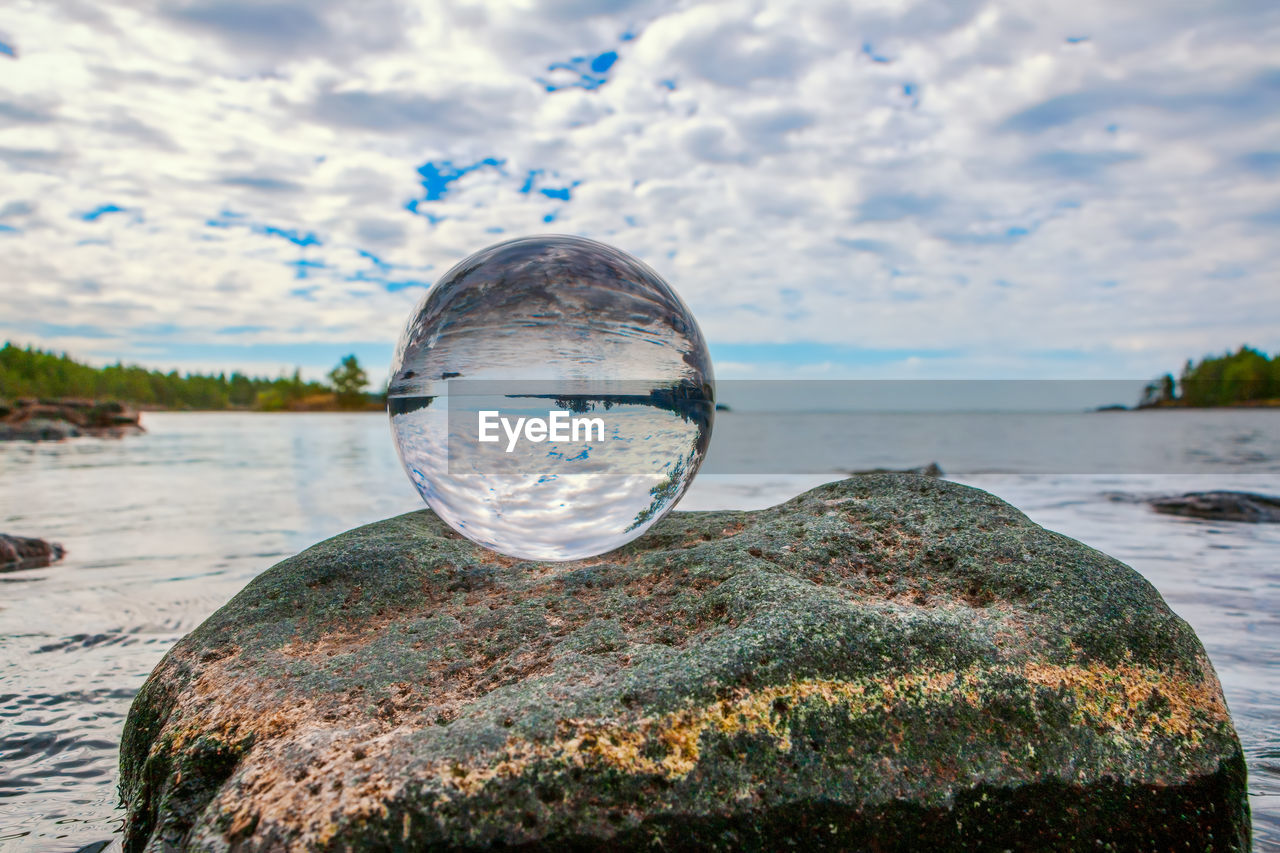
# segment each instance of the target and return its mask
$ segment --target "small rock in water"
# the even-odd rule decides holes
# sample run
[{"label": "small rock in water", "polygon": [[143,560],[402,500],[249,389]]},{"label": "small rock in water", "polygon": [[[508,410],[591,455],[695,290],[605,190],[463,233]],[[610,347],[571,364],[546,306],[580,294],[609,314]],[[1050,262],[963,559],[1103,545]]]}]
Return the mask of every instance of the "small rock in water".
[{"label": "small rock in water", "polygon": [[137,412],[118,402],[111,401],[103,402],[79,399],[43,399],[25,398],[17,401],[14,407],[0,407],[0,440],[41,441],[56,441],[86,435],[98,437],[120,437],[144,432]]},{"label": "small rock in water", "polygon": [[589,561],[552,565],[501,557],[458,536],[427,510],[383,521],[329,539],[265,572],[169,653],[137,695],[125,727],[120,760],[126,850],[624,850],[1248,850],[1250,838],[1244,759],[1216,675],[1193,631],[1132,568],[1064,536],[1041,529],[1012,507],[980,490],[917,475],[882,474],[825,485],[772,509],[748,512],[675,512],[630,545]]},{"label": "small rock in water", "polygon": [[44,418],[31,418],[18,422],[0,422],[0,440],[23,441],[59,441],[69,438],[78,437],[83,435],[78,427],[66,421]]},{"label": "small rock in water", "polygon": [[81,847],[74,853],[103,853],[111,846],[112,840],[108,839],[91,843]]},{"label": "small rock in water", "polygon": [[924,476],[939,478],[945,476],[943,471],[936,461],[924,465],[908,469],[888,469],[880,468],[850,471],[846,472],[849,476],[861,476],[875,474],[897,473],[918,474]]},{"label": "small rock in water", "polygon": [[36,538],[18,537],[0,533],[0,573],[47,566],[63,558],[65,551],[60,544],[52,543]]},{"label": "small rock in water", "polygon": [[1220,521],[1260,523],[1280,523],[1280,497],[1234,491],[1209,491],[1151,499],[1150,503],[1157,512]]}]

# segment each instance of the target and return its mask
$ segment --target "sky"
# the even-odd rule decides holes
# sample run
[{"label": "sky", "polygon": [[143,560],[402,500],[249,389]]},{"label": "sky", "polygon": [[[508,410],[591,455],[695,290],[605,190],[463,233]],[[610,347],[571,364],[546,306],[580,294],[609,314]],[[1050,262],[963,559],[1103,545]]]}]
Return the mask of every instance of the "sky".
[{"label": "sky", "polygon": [[165,369],[321,374],[352,351],[380,381],[411,311],[435,278],[470,253],[504,239],[538,233],[573,233],[613,244],[654,266],[694,310],[722,378],[1146,378],[1245,343],[1280,351],[1280,7],[1270,0],[1031,3],[1000,0],[667,3],[632,0],[444,3],[318,0],[12,0],[0,8],[0,339],[62,350],[96,364],[122,360]]}]

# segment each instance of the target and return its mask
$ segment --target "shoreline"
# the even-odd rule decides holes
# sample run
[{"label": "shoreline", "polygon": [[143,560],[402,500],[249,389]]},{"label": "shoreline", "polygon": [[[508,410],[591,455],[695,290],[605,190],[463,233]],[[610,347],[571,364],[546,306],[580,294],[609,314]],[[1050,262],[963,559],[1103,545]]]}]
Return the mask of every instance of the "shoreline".
[{"label": "shoreline", "polygon": [[1128,412],[1162,410],[1187,410],[1200,411],[1226,409],[1280,409],[1280,398],[1254,401],[1244,401],[1213,405],[1198,405],[1184,404],[1176,401],[1134,406],[1105,406],[1092,410],[1097,412],[1124,411]]}]

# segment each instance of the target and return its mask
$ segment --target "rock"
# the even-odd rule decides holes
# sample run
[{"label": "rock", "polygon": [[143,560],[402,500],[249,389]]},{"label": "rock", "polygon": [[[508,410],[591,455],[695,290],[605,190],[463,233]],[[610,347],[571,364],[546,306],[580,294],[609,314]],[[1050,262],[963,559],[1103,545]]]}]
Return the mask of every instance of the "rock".
[{"label": "rock", "polygon": [[894,473],[905,474],[916,474],[929,477],[940,478],[944,476],[943,470],[935,461],[924,465],[908,469],[889,469],[879,468],[844,472],[851,476],[862,476],[874,474],[890,474]]},{"label": "rock", "polygon": [[0,573],[47,566],[63,558],[65,551],[61,545],[34,538],[18,537],[0,533]]},{"label": "rock", "polygon": [[14,406],[0,408],[0,440],[57,440],[84,435],[103,437],[120,437],[144,432],[138,413],[117,402],[99,402],[76,399],[22,399]]},{"label": "rock", "polygon": [[1179,496],[1162,497],[1151,499],[1150,503],[1157,512],[1221,521],[1264,523],[1280,523],[1280,497],[1233,491],[1192,492]]},{"label": "rock", "polygon": [[325,541],[267,571],[171,650],[139,692],[126,723],[120,757],[126,850],[552,850],[1144,849],[1248,850],[1250,837],[1244,760],[1217,678],[1196,636],[1142,577],[1116,560],[1039,526],[986,492],[919,475],[873,475],[827,484],[768,511],[674,513],[636,542],[596,559],[559,565],[519,562],[464,541],[425,510],[365,526]]},{"label": "rock", "polygon": [[63,420],[40,418],[29,418],[21,421],[7,422],[0,422],[0,440],[47,441],[57,441],[82,435],[80,429],[73,424]]}]

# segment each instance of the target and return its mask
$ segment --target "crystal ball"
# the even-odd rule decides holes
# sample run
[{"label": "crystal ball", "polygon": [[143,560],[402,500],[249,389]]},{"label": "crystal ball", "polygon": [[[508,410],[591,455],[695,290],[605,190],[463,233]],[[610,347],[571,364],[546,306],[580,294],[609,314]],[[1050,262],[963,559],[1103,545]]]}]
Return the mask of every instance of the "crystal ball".
[{"label": "crystal ball", "polygon": [[647,264],[603,243],[576,237],[552,235],[522,238],[497,244],[467,257],[442,276],[417,305],[400,340],[390,371],[388,406],[395,443],[406,473],[431,509],[458,533],[499,553],[522,559],[557,561],[581,559],[607,552],[635,539],[670,511],[687,490],[707,451],[714,418],[714,378],[705,340],[686,304]]}]

